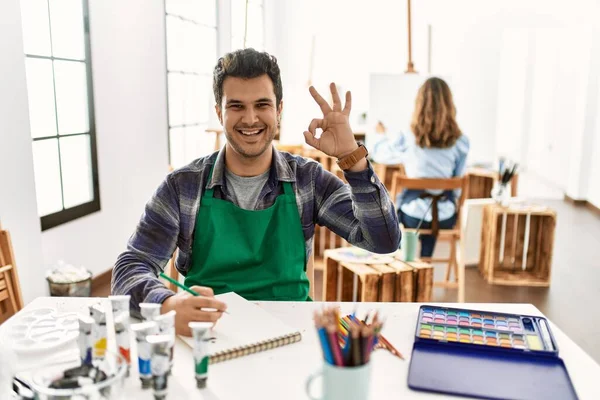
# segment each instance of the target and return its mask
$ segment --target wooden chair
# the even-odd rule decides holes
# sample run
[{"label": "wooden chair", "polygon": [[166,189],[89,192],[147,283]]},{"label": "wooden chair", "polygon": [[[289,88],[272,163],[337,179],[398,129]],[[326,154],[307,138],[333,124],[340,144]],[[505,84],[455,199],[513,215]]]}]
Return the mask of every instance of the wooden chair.
[{"label": "wooden chair", "polygon": [[0,324],[23,308],[23,302],[15,261],[14,253],[9,232],[5,230],[2,230],[0,225]]},{"label": "wooden chair", "polygon": [[[464,244],[462,239],[461,224],[461,211],[468,189],[468,177],[441,179],[420,179],[408,178],[397,172],[394,175],[392,185],[392,195],[394,199],[403,189],[422,190],[452,190],[461,189],[461,195],[457,203],[457,220],[454,229],[439,229],[438,236],[438,241],[448,241],[450,244],[450,254],[448,258],[442,258],[422,257],[423,261],[431,263],[441,262],[448,263],[446,269],[445,280],[441,282],[434,282],[434,286],[449,288],[458,288],[458,302],[464,302],[465,280],[464,261],[462,258],[464,254]],[[421,229],[418,233],[425,234],[432,234],[432,229]],[[450,281],[451,272],[454,272],[454,282]],[[403,231],[415,231],[415,229],[410,229],[404,228]]]},{"label": "wooden chair", "polygon": [[[307,265],[306,273],[310,283],[309,295],[314,301],[314,240],[313,243],[313,248],[309,259]],[[175,259],[177,255],[177,251],[176,249],[172,257],[169,261],[165,269],[165,274],[171,278],[175,280],[179,280],[180,275],[178,271],[175,266]],[[173,284],[169,282],[165,282],[167,287],[174,292],[178,292],[178,288]]]},{"label": "wooden chair", "polygon": [[[395,174],[398,173],[403,176],[406,176],[404,165],[402,164],[381,164],[372,162],[372,164],[375,172],[388,191],[388,192],[392,193],[392,189],[393,181]],[[395,201],[395,197],[392,197],[392,200]]]},{"label": "wooden chair", "polygon": [[[178,271],[175,266],[175,260],[177,256],[178,250],[176,249],[166,266],[164,273],[168,276],[174,280],[179,281],[179,277],[180,275]],[[165,284],[171,291],[176,292],[178,291],[178,288],[172,283],[165,280]]]}]

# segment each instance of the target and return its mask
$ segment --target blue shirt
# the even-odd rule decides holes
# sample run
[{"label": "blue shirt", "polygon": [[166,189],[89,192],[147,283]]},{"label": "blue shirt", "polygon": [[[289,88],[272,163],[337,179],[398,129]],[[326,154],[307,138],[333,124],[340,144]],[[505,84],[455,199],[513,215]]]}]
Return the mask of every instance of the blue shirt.
[{"label": "blue shirt", "polygon": [[[466,160],[470,145],[467,137],[463,133],[453,146],[448,148],[424,148],[417,145],[414,134],[401,134],[391,136],[387,135],[379,135],[370,154],[373,161],[383,164],[403,164],[408,178],[447,178],[464,176],[466,168]],[[432,213],[430,207],[432,199],[423,199],[419,198],[397,206],[401,207],[402,212],[414,218],[421,219],[425,215],[425,221],[432,221]],[[455,204],[449,200],[438,202],[439,220],[445,220],[451,218],[456,212]],[[440,194],[441,191],[432,191],[433,194]],[[460,196],[460,191],[456,191],[456,197]]]},{"label": "blue shirt", "polygon": [[[173,254],[175,249],[179,249],[176,264],[177,270],[185,275],[189,268],[197,214],[199,209],[201,196],[206,188],[215,188],[214,196],[236,204],[234,195],[225,178],[225,147],[220,152],[198,159],[168,175],[148,203],[135,231],[130,239],[126,250],[119,256],[113,269],[111,289],[113,294],[130,294],[133,311],[139,311],[139,302],[160,303],[173,294],[157,277]],[[316,223],[327,227],[352,244],[375,253],[390,253],[398,250],[400,239],[399,223],[393,203],[383,185],[375,174],[370,163],[366,170],[358,172],[345,171],[346,184],[315,161],[273,149],[273,160],[268,179],[261,189],[255,209],[260,210],[272,206],[283,189],[281,182],[291,182],[294,189],[303,231],[307,261],[311,252]],[[208,180],[210,171],[214,165],[212,178]]]}]

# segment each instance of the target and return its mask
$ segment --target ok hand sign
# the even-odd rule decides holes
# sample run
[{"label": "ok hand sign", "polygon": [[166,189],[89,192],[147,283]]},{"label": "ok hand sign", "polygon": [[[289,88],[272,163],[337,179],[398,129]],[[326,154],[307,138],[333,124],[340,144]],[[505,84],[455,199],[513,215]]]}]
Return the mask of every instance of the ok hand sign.
[{"label": "ok hand sign", "polygon": [[[351,108],[351,96],[350,92],[346,92],[345,104],[342,110],[341,101],[337,89],[334,83],[330,83],[330,88],[333,101],[333,108],[326,102],[312,85],[309,89],[310,93],[320,107],[323,114],[323,119],[314,118],[311,122],[308,129],[304,134],[306,143],[330,156],[340,158],[354,151],[358,146],[349,123],[349,116]],[[323,131],[319,139],[315,137],[317,128],[321,128]]]}]

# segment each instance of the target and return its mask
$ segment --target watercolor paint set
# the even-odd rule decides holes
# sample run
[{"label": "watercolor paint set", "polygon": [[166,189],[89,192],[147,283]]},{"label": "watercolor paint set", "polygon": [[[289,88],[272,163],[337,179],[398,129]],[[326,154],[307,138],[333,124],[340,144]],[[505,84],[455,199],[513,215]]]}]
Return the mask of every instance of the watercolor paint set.
[{"label": "watercolor paint set", "polygon": [[542,318],[484,312],[462,310],[431,307],[422,307],[420,313],[417,330],[417,338],[458,343],[475,344],[526,351],[540,351],[558,353],[546,320]]},{"label": "watercolor paint set", "polygon": [[578,399],[563,361],[558,356],[558,348],[548,321],[542,317],[508,314],[474,310],[440,307],[424,305],[420,307],[416,325],[415,338],[407,383],[411,389],[493,399]]}]

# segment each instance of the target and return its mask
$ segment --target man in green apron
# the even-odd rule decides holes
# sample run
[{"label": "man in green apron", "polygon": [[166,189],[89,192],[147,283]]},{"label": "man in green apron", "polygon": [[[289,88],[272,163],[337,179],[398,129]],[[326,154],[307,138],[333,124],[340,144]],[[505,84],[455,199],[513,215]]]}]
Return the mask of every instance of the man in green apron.
[{"label": "man in green apron", "polygon": [[[312,246],[315,224],[324,225],[353,244],[377,253],[390,253],[398,248],[400,233],[394,206],[366,158],[367,150],[355,141],[349,122],[351,97],[348,91],[343,105],[334,83],[330,86],[332,101],[331,107],[312,86],[309,92],[321,109],[324,117],[312,120],[304,134],[306,143],[328,155],[336,158],[348,181],[348,185],[313,161],[276,150],[271,143],[279,129],[283,106],[283,94],[279,69],[275,57],[246,48],[226,55],[215,66],[213,87],[216,103],[215,109],[227,139],[226,145],[218,152],[194,161],[170,174],[149,202],[126,251],[118,259],[113,272],[112,292],[131,294],[134,310],[142,302],[162,303],[162,312],[177,310],[176,330],[188,335],[187,322],[198,320],[216,321],[227,307],[212,295],[233,291],[250,300],[275,300],[304,301],[310,299],[306,265]],[[178,247],[177,268],[185,277],[185,284],[202,293],[202,298],[181,293],[174,296],[156,277]],[[317,128],[323,131],[317,138]]]}]

